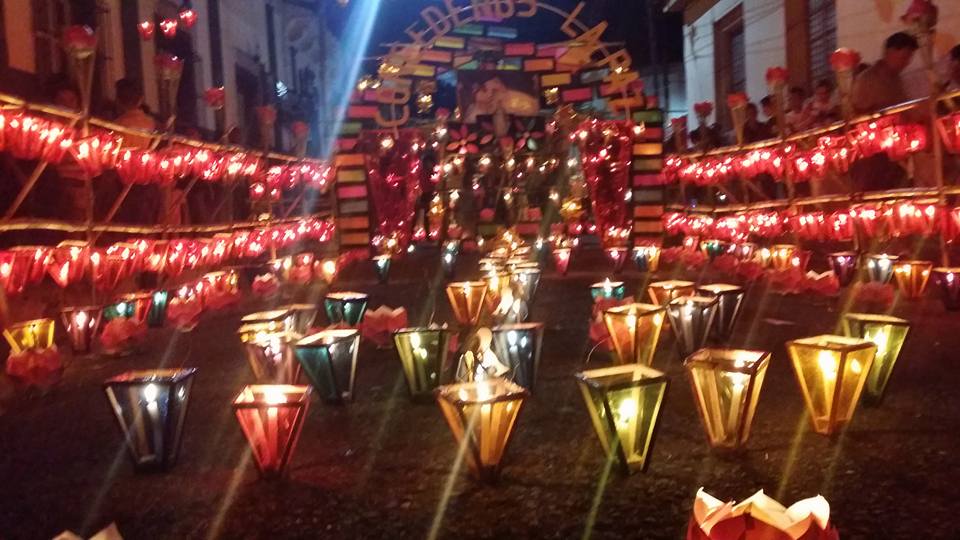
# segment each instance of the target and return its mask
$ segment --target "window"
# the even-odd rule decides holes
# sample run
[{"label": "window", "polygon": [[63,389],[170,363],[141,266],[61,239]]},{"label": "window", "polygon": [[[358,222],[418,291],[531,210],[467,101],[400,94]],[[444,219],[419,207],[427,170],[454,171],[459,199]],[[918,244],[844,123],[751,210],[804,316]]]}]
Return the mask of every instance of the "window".
[{"label": "window", "polygon": [[59,43],[61,29],[71,23],[70,4],[61,0],[41,0],[32,2],[35,45],[36,73],[42,77],[47,77],[65,72],[65,62],[64,55]]},{"label": "window", "polygon": [[811,86],[821,79],[830,79],[833,75],[828,56],[837,48],[837,29],[835,0],[807,0],[807,20],[809,27],[809,42],[808,49],[810,61],[810,78]]},{"label": "window", "polygon": [[743,14],[742,4],[738,6],[717,21],[714,25],[715,57],[715,86],[716,92],[715,101],[716,121],[723,129],[730,129],[732,125],[729,112],[726,106],[728,94],[746,91],[746,71]]}]

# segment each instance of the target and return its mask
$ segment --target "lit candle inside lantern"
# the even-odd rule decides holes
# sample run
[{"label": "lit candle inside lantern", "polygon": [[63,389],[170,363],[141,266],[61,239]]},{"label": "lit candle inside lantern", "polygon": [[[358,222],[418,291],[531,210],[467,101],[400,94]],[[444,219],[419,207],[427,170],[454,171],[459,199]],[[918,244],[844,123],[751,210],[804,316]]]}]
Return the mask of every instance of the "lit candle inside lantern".
[{"label": "lit candle inside lantern", "polygon": [[492,329],[492,338],[493,352],[510,370],[508,378],[528,390],[533,391],[539,364],[543,333],[543,323],[522,323],[497,326]]},{"label": "lit candle inside lantern", "polygon": [[635,263],[639,271],[651,273],[658,271],[661,252],[660,246],[639,246],[634,248],[633,254]]},{"label": "lit candle inside lantern", "polygon": [[681,358],[685,358],[705,345],[713,326],[719,303],[717,297],[685,296],[672,300],[667,306],[666,310],[674,333]]},{"label": "lit candle inside lantern", "polygon": [[110,321],[115,318],[125,318],[130,319],[139,325],[145,324],[151,308],[153,299],[153,293],[145,292],[139,292],[120,296],[115,303],[105,308],[103,315],[104,320]]},{"label": "lit candle inside lantern", "polygon": [[568,270],[572,251],[572,249],[568,247],[561,247],[557,248],[554,248],[552,252],[554,260],[554,264],[557,271],[560,275],[566,275]]},{"label": "lit candle inside lantern", "polygon": [[234,411],[247,440],[251,447],[258,470],[264,476],[278,476],[283,474],[295,450],[310,401],[311,388],[307,386],[275,385],[248,385],[244,389],[233,402]]},{"label": "lit candle inside lantern", "polygon": [[53,344],[54,338],[55,324],[53,319],[43,318],[14,323],[3,330],[4,337],[10,346],[14,354],[20,354],[30,349],[36,349],[41,350],[50,348]]},{"label": "lit candle inside lantern", "polygon": [[884,284],[889,283],[894,275],[894,263],[900,258],[885,254],[873,254],[867,256],[867,261],[866,268],[869,281]]},{"label": "lit candle inside lantern", "polygon": [[648,294],[653,304],[664,306],[676,298],[682,296],[690,296],[694,291],[694,283],[688,281],[674,280],[663,281],[651,283],[648,287]]},{"label": "lit candle inside lantern", "polygon": [[432,399],[433,391],[440,385],[453,381],[453,370],[448,361],[452,332],[444,328],[405,328],[394,333],[394,340],[407,382],[411,399],[417,401],[426,398]]},{"label": "lit candle inside lantern", "polygon": [[359,332],[354,329],[331,329],[317,332],[299,340],[295,348],[296,357],[307,376],[323,400],[329,403],[339,403],[352,400],[355,379],[360,338]]},{"label": "lit candle inside lantern", "polygon": [[326,282],[326,283],[331,285],[337,274],[338,268],[336,259],[324,259],[320,265],[320,270],[322,277]]},{"label": "lit candle inside lantern", "polygon": [[858,253],[849,251],[847,252],[838,252],[829,254],[828,259],[831,269],[837,277],[839,283],[841,287],[845,287],[851,284],[855,280],[857,269]]},{"label": "lit candle inside lantern", "polygon": [[869,405],[879,404],[883,397],[885,390],[910,329],[910,324],[907,320],[895,317],[875,314],[857,313],[846,313],[843,317],[844,334],[851,337],[864,339],[876,344],[876,353],[874,361],[869,370],[863,392],[863,401]]},{"label": "lit candle inside lantern", "polygon": [[301,366],[296,360],[293,350],[293,344],[300,338],[297,334],[277,329],[274,323],[257,323],[241,326],[238,333],[245,350],[248,362],[257,381],[265,383],[294,384],[299,380]]},{"label": "lit candle inside lantern", "polygon": [[517,267],[511,275],[511,285],[515,297],[523,302],[528,304],[532,303],[539,285],[541,273],[539,269],[526,267]]},{"label": "lit candle inside lantern", "polygon": [[722,341],[731,337],[741,312],[741,307],[746,294],[746,290],[738,286],[718,283],[699,286],[695,289],[697,295],[716,298],[718,302],[717,311],[714,321],[713,335]]},{"label": "lit candle inside lantern", "polygon": [[614,265],[614,273],[617,274],[621,272],[627,257],[628,251],[626,247],[614,247],[606,249],[606,253],[608,257]]},{"label": "lit candle inside lantern", "polygon": [[939,267],[932,270],[941,293],[941,299],[946,310],[951,311],[955,311],[960,310],[960,268]]},{"label": "lit candle inside lantern", "polygon": [[61,310],[61,319],[69,340],[72,349],[75,354],[88,354],[92,351],[93,342],[100,324],[102,311],[100,307],[89,306],[87,307],[69,307]]},{"label": "lit candle inside lantern", "polygon": [[729,245],[728,243],[717,240],[706,240],[700,242],[700,251],[712,261],[718,256],[727,252]]},{"label": "lit candle inside lantern", "polygon": [[373,257],[373,259],[377,276],[380,283],[386,283],[388,280],[392,259],[391,255],[380,255]]},{"label": "lit candle inside lantern", "polygon": [[770,266],[775,270],[781,271],[790,269],[792,267],[800,267],[799,250],[797,246],[788,244],[773,245],[773,249],[769,251],[769,257]]},{"label": "lit candle inside lantern", "polygon": [[756,252],[756,245],[752,243],[742,243],[734,246],[733,254],[741,261],[748,261],[754,259]]},{"label": "lit candle inside lantern", "polygon": [[917,260],[912,260],[902,261],[898,260],[894,265],[894,274],[901,293],[908,298],[913,299],[921,298],[924,293],[933,267],[933,263],[929,261]]},{"label": "lit candle inside lantern", "polygon": [[602,282],[595,283],[590,287],[591,297],[595,300],[599,298],[622,300],[626,295],[624,282],[620,281],[611,281],[608,277]]},{"label": "lit candle inside lantern", "polygon": [[632,363],[651,364],[657,345],[665,317],[665,309],[661,306],[634,303],[609,309],[604,312],[604,321],[611,339],[614,349],[617,354],[617,362],[623,364]]},{"label": "lit candle inside lantern", "polygon": [[324,300],[324,306],[329,321],[333,324],[344,323],[350,326],[356,326],[360,324],[366,311],[368,299],[368,295],[356,292],[336,292],[327,294]]},{"label": "lit candle inside lantern", "polygon": [[481,281],[475,282],[458,282],[449,284],[446,289],[447,295],[457,321],[461,326],[468,327],[476,326],[479,322],[483,309],[488,290],[488,283]]},{"label": "lit candle inside lantern", "polygon": [[764,268],[767,268],[771,266],[773,252],[768,248],[765,247],[758,250],[756,254],[757,259]]}]

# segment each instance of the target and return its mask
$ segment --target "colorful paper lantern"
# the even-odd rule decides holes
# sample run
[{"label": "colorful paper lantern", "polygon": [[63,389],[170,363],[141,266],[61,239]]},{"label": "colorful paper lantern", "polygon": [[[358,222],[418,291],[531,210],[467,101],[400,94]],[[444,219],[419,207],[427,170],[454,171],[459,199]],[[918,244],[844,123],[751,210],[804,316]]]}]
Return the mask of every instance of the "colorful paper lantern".
[{"label": "colorful paper lantern", "polygon": [[328,285],[333,283],[338,271],[337,259],[324,259],[320,264],[319,268],[321,276]]},{"label": "colorful paper lantern", "polygon": [[296,334],[283,330],[279,330],[270,323],[241,325],[238,333],[252,371],[257,382],[263,383],[294,384],[298,383],[300,372],[300,364],[295,358],[293,346],[300,337]]},{"label": "colorful paper lantern", "polygon": [[700,251],[712,261],[718,256],[728,252],[729,248],[729,243],[719,240],[715,239],[711,240],[700,241]]},{"label": "colorful paper lantern", "polygon": [[815,431],[825,435],[836,434],[851,420],[869,372],[872,367],[877,347],[873,342],[862,339],[831,335],[823,335],[789,341],[786,345]]},{"label": "colorful paper lantern", "polygon": [[872,254],[866,256],[866,266],[868,281],[884,284],[889,283],[892,279],[894,275],[894,267],[899,257],[885,254]]},{"label": "colorful paper lantern", "polygon": [[689,377],[709,444],[718,448],[738,448],[744,445],[748,439],[761,388],[771,356],[769,352],[746,350],[708,348],[697,351],[685,360],[684,366]]},{"label": "colorful paper lantern", "polygon": [[191,390],[196,368],[129,371],[104,381],[104,390],[116,418],[135,468],[142,470],[167,470],[175,464],[180,450],[182,432],[186,416]]},{"label": "colorful paper lantern", "polygon": [[651,273],[658,271],[661,252],[660,246],[639,246],[634,248],[633,253],[634,261],[639,271]]},{"label": "colorful paper lantern", "polygon": [[441,386],[437,391],[437,401],[458,445],[462,448],[471,471],[479,480],[490,482],[498,478],[503,458],[517,418],[527,395],[527,391],[512,382],[502,379],[489,379],[479,381]]},{"label": "colorful paper lantern", "polygon": [[324,401],[331,403],[339,403],[352,400],[360,338],[360,332],[354,329],[331,329],[321,331],[300,339],[295,346],[296,357],[313,386]]},{"label": "colorful paper lantern", "polygon": [[13,354],[19,354],[30,349],[48,349],[53,345],[55,328],[54,319],[42,318],[15,323],[3,330],[4,337],[11,348]]},{"label": "colorful paper lantern", "polygon": [[564,277],[567,273],[572,253],[572,249],[568,247],[560,247],[552,249],[552,254],[555,267],[558,273]]},{"label": "colorful paper lantern", "polygon": [[828,261],[831,269],[836,276],[841,287],[845,287],[851,284],[856,277],[857,270],[858,254],[855,252],[847,251],[843,252],[830,253],[828,256]]},{"label": "colorful paper lantern", "polygon": [[746,290],[738,286],[720,283],[697,286],[696,295],[715,298],[718,303],[712,335],[719,340],[728,340],[732,335],[741,312],[742,304],[746,294]]},{"label": "colorful paper lantern", "polygon": [[612,247],[605,250],[607,257],[613,264],[613,270],[615,274],[619,274],[622,270],[628,255],[628,249],[625,247]]},{"label": "colorful paper lantern", "polygon": [[539,269],[521,266],[512,271],[510,278],[510,282],[513,292],[514,297],[528,304],[532,303],[535,297],[541,277],[541,273]]},{"label": "colorful paper lantern", "polygon": [[379,283],[387,283],[392,260],[391,255],[380,255],[373,257],[374,266],[378,279]]},{"label": "colorful paper lantern", "polygon": [[688,281],[676,280],[663,281],[651,283],[648,287],[648,294],[653,304],[657,305],[664,306],[676,298],[683,296],[689,296],[693,294],[694,290],[694,283]]},{"label": "colorful paper lantern", "polygon": [[614,349],[619,364],[632,364],[636,363],[650,365],[656,350],[665,317],[665,307],[655,305],[634,303],[609,309],[604,312],[604,321]]},{"label": "colorful paper lantern", "polygon": [[76,354],[89,354],[92,350],[93,344],[101,322],[102,308],[95,306],[73,307],[64,308],[61,312],[61,320],[67,335],[72,351]]},{"label": "colorful paper lantern", "polygon": [[267,327],[274,332],[295,332],[295,327],[294,323],[295,319],[290,309],[286,307],[282,307],[277,309],[251,313],[241,318],[241,326],[250,325],[255,325],[261,328]]},{"label": "colorful paper lantern", "polygon": [[309,334],[318,314],[318,307],[314,304],[291,304],[279,308],[279,310],[286,310],[289,314],[286,320],[289,330],[299,335],[303,336]]},{"label": "colorful paper lantern", "polygon": [[960,310],[960,268],[942,267],[938,267],[933,270],[935,281],[941,293],[941,299],[946,310],[951,311],[956,311]]},{"label": "colorful paper lantern", "polygon": [[543,323],[519,323],[492,327],[492,348],[499,361],[505,364],[511,371],[505,377],[526,389],[532,391],[535,385],[540,359],[543,335]]},{"label": "colorful paper lantern", "polygon": [[489,273],[483,278],[487,285],[487,293],[485,298],[487,306],[491,312],[497,309],[500,303],[505,289],[509,288],[510,284],[510,274],[503,272],[499,273]]},{"label": "colorful paper lantern", "polygon": [[666,309],[676,340],[678,351],[681,358],[685,358],[697,350],[705,346],[714,325],[714,319],[717,313],[719,304],[718,299],[714,297],[684,296],[675,299],[668,304]]},{"label": "colorful paper lantern", "polygon": [[450,283],[446,288],[447,296],[453,310],[454,316],[458,323],[464,327],[473,327],[479,324],[488,290],[488,283],[481,281],[461,282]]},{"label": "colorful paper lantern", "polygon": [[114,304],[107,306],[104,310],[103,315],[104,321],[109,321],[116,318],[125,318],[130,319],[139,325],[145,324],[151,308],[153,297],[153,293],[142,292],[140,293],[133,293],[120,296]]},{"label": "colorful paper lantern", "polygon": [[251,448],[258,469],[262,476],[275,477],[283,474],[296,448],[310,401],[311,388],[307,386],[275,385],[250,385],[245,387],[233,402],[233,409],[243,432]]},{"label": "colorful paper lantern", "polygon": [[919,260],[898,260],[894,265],[894,273],[900,292],[908,298],[913,299],[921,298],[924,293],[933,267],[933,263],[929,261]]},{"label": "colorful paper lantern", "polygon": [[770,252],[770,266],[776,271],[783,271],[799,265],[793,263],[800,250],[797,246],[788,244],[779,244],[773,246]]},{"label": "colorful paper lantern", "polygon": [[434,389],[453,380],[453,367],[449,365],[450,343],[453,332],[444,328],[424,328],[405,328],[394,333],[394,341],[408,386],[411,399],[415,401],[432,400]]},{"label": "colorful paper lantern", "polygon": [[869,341],[876,345],[876,355],[867,377],[863,392],[863,401],[868,404],[879,404],[883,397],[894,368],[910,329],[910,322],[904,319],[885,315],[858,313],[846,313],[843,317],[844,335]]},{"label": "colorful paper lantern", "polygon": [[341,323],[351,326],[358,326],[362,320],[367,307],[368,299],[368,295],[356,292],[336,292],[327,294],[324,300],[324,306],[328,319],[331,324],[337,324]]},{"label": "colorful paper lantern", "polygon": [[165,290],[159,290],[152,293],[152,298],[149,310],[147,316],[147,323],[149,327],[154,328],[162,327],[166,319],[166,315],[169,298],[169,292]]},{"label": "colorful paper lantern", "polygon": [[594,301],[598,299],[610,299],[623,300],[626,295],[626,290],[624,282],[620,281],[610,281],[608,277],[602,282],[593,283],[590,288],[591,296]]},{"label": "colorful paper lantern", "polygon": [[586,371],[575,375],[598,437],[608,459],[617,461],[621,472],[625,475],[644,470],[648,463],[661,406],[668,384],[667,376],[647,366],[632,364]]}]

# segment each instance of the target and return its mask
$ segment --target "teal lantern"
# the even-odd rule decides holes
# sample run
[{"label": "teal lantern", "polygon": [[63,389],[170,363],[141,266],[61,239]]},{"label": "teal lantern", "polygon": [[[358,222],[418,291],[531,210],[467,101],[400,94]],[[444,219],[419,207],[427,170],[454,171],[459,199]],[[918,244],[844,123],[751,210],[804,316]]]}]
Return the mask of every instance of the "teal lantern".
[{"label": "teal lantern", "polygon": [[316,333],[299,340],[295,346],[295,354],[308,378],[323,400],[329,403],[340,403],[352,400],[360,337],[359,331],[352,329],[331,329]]},{"label": "teal lantern", "polygon": [[331,324],[343,323],[349,326],[357,326],[362,320],[367,307],[368,295],[356,292],[338,292],[327,294],[324,300],[324,306],[328,319]]},{"label": "teal lantern", "polygon": [[164,325],[166,318],[166,314],[169,297],[169,292],[164,290],[158,290],[153,293],[151,306],[148,312],[147,319],[148,326],[152,328],[159,328]]}]

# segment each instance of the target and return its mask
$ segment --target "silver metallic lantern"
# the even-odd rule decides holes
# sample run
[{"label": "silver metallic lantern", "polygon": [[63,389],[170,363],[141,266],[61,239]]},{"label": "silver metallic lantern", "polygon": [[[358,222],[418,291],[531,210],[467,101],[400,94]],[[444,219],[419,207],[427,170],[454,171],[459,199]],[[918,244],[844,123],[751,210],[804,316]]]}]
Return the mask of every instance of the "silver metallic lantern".
[{"label": "silver metallic lantern", "polygon": [[728,284],[711,284],[699,286],[695,291],[699,296],[716,298],[718,303],[712,335],[717,339],[723,341],[731,337],[741,312],[742,305],[746,292],[742,287]]},{"label": "silver metallic lantern", "polygon": [[543,323],[521,323],[498,326],[493,328],[493,350],[500,361],[508,366],[511,371],[506,377],[521,386],[532,391],[535,385],[540,358],[543,335]]},{"label": "silver metallic lantern", "polygon": [[685,358],[705,345],[710,334],[717,311],[719,303],[716,298],[699,296],[683,296],[672,300],[667,306],[667,313],[674,333],[681,358]]}]

